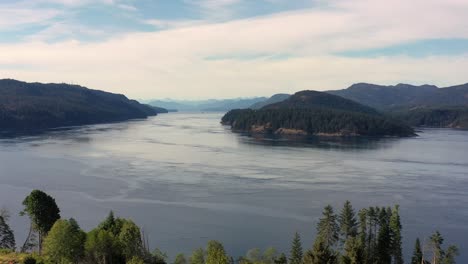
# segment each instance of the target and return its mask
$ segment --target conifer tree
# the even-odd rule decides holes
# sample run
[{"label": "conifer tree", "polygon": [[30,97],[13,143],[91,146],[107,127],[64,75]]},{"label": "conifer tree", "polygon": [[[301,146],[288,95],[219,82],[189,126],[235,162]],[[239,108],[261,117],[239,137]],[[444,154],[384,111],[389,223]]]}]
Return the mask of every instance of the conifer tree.
[{"label": "conifer tree", "polygon": [[422,255],[421,244],[419,238],[417,238],[415,244],[413,252],[413,255],[411,260],[411,264],[420,264],[422,263],[423,253]]},{"label": "conifer tree", "polygon": [[337,257],[335,253],[329,248],[331,247],[326,246],[325,240],[321,237],[317,237],[317,238],[314,243],[313,248],[312,250],[307,251],[306,255],[304,258],[304,264],[333,264],[337,263]]},{"label": "conifer tree", "polygon": [[290,250],[289,264],[301,264],[303,259],[303,256],[302,245],[300,236],[298,232],[296,232],[293,239],[292,243],[291,252]]},{"label": "conifer tree", "polygon": [[379,230],[377,238],[376,256],[377,262],[375,263],[384,264],[390,264],[392,259],[391,256],[392,251],[391,242],[391,237],[387,212],[383,207],[379,212]]},{"label": "conifer tree", "polygon": [[345,203],[343,208],[338,218],[340,228],[341,242],[344,244],[349,237],[353,237],[356,236],[357,232],[357,224],[354,210],[349,200],[348,202],[348,199]]},{"label": "conifer tree", "polygon": [[337,217],[334,213],[332,206],[329,205],[324,208],[323,217],[319,221],[317,225],[317,232],[318,230],[317,236],[321,239],[324,244],[325,248],[333,248],[338,240],[339,236],[339,227],[337,223]]},{"label": "conifer tree", "polygon": [[399,206],[395,204],[395,206],[391,212],[390,222],[389,224],[391,233],[392,249],[392,255],[393,263],[396,264],[403,264],[402,247],[402,237],[401,232],[402,226],[400,220],[399,210]]},{"label": "conifer tree", "polygon": [[368,227],[367,222],[368,224],[367,216],[368,214],[367,209],[361,209],[358,214],[359,218],[359,236],[358,234],[359,242],[360,247],[361,245],[362,263],[364,264],[368,263],[369,256],[368,255],[368,245],[367,241],[368,235]]},{"label": "conifer tree", "polygon": [[14,250],[16,246],[14,234],[10,227],[7,223],[5,218],[1,215],[0,216],[0,249],[9,249]]}]

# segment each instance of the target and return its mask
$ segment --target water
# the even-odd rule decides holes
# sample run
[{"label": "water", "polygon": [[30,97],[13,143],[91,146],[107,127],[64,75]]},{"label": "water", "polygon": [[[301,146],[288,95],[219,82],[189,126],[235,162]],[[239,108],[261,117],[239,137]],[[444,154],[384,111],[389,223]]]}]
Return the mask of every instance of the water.
[{"label": "water", "polygon": [[346,199],[351,200],[355,208],[400,204],[404,230],[405,253],[408,259],[416,237],[427,238],[434,230],[440,230],[448,243],[457,243],[461,249],[460,263],[468,263],[468,224],[468,131],[441,129],[423,130],[417,138],[372,140],[292,141],[257,138],[231,133],[229,129],[218,124],[222,114],[172,113],[145,120],[91,126],[55,131],[36,136],[0,139],[0,205],[8,208],[12,214],[11,222],[17,236],[18,244],[22,243],[28,229],[27,218],[18,216],[23,198],[34,188],[42,189],[54,196],[65,218],[74,217],[86,231],[97,225],[112,209],[117,215],[134,219],[149,236],[151,247],[157,247],[173,256],[179,252],[187,253],[213,239],[221,240],[230,254],[236,256],[243,255],[249,248],[273,246],[287,253],[294,231],[300,231],[306,249],[311,247],[315,232],[315,225],[324,206],[330,204],[338,210]]}]

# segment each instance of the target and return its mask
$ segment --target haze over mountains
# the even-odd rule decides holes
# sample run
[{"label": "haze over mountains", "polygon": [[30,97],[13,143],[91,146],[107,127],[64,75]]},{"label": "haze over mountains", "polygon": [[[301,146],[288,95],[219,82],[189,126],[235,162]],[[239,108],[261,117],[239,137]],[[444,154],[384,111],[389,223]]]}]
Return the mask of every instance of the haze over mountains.
[{"label": "haze over mountains", "polygon": [[232,109],[238,109],[247,108],[254,104],[267,100],[267,97],[256,97],[254,98],[246,98],[224,99],[216,100],[218,99],[202,100],[173,100],[169,99],[161,100],[150,100],[148,103],[153,106],[161,107],[173,111],[228,111]]}]

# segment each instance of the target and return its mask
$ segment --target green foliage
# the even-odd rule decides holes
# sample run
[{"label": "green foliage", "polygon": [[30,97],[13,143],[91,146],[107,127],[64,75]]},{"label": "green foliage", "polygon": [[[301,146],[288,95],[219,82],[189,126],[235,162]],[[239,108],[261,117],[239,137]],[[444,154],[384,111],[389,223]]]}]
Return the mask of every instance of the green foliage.
[{"label": "green foliage", "polygon": [[228,262],[228,258],[226,254],[223,246],[220,242],[213,240],[212,240],[208,242],[207,249],[206,264],[227,264]]},{"label": "green foliage", "polygon": [[[23,201],[24,208],[21,214],[27,214],[31,221],[32,229],[37,231],[39,235],[39,252],[41,252],[42,244],[42,240],[47,234],[57,220],[60,219],[60,210],[57,205],[54,198],[53,198],[44,192],[39,190],[33,190]],[[26,245],[30,237],[29,235],[24,245]]]},{"label": "green foliage", "polygon": [[109,93],[101,91],[88,89],[77,85],[28,83],[12,80],[0,80],[0,127],[3,129],[24,131],[33,130],[63,126],[70,126],[127,120],[133,118],[145,118],[152,115],[156,115],[157,111],[152,107],[141,104],[134,100],[130,100],[123,95]]},{"label": "green foliage", "polygon": [[349,237],[353,237],[357,235],[357,227],[358,227],[354,210],[352,206],[350,201],[346,201],[342,209],[338,218],[339,225],[341,238],[342,243],[346,243],[345,242]]},{"label": "green foliage", "polygon": [[421,264],[423,256],[423,254],[421,248],[421,244],[419,238],[417,238],[415,244],[411,261],[411,264]]},{"label": "green foliage", "polygon": [[204,248],[199,248],[195,250],[194,250],[192,254],[189,259],[189,263],[192,264],[204,264],[205,262],[205,253],[203,249]]},{"label": "green foliage", "polygon": [[126,220],[123,224],[119,233],[118,237],[122,250],[122,252],[126,259],[130,259],[135,256],[139,257],[143,255],[143,247],[140,229],[135,223],[130,220]]},{"label": "green foliage", "polygon": [[403,264],[402,243],[402,238],[401,231],[402,227],[400,219],[399,210],[399,206],[395,205],[391,212],[390,220],[389,224],[391,235],[391,245],[392,249],[391,253],[393,261],[394,264]]},{"label": "green foliage", "polygon": [[86,238],[86,234],[81,230],[75,220],[71,219],[69,221],[65,220],[59,220],[55,222],[44,242],[44,253],[47,259],[52,263],[77,263],[84,255],[84,247]]},{"label": "green foliage", "polygon": [[0,217],[0,249],[15,249],[16,245],[14,234],[10,227],[6,221],[7,221],[1,214]]},{"label": "green foliage", "polygon": [[404,109],[391,113],[395,118],[403,121],[412,126],[435,127],[465,128],[468,128],[468,107],[424,107],[413,109],[408,110]]},{"label": "green foliage", "polygon": [[166,253],[157,248],[153,251],[152,255],[152,259],[151,263],[158,264],[166,264],[167,262],[168,257]]},{"label": "green foliage", "polygon": [[277,254],[278,254],[277,250],[273,247],[269,247],[263,252],[262,261],[265,264],[274,264],[277,259]]},{"label": "green foliage", "polygon": [[135,256],[133,257],[128,261],[127,260],[127,264],[145,264],[144,260],[139,257]]},{"label": "green foliage", "polygon": [[274,264],[287,264],[287,258],[285,254],[283,253],[281,253],[280,256],[275,259]]},{"label": "green foliage", "polygon": [[302,247],[301,238],[298,232],[296,232],[293,239],[291,248],[290,253],[289,260],[289,264],[301,264],[303,259],[303,254]]},{"label": "green foliage", "polygon": [[315,240],[312,250],[307,251],[305,256],[304,259],[304,264],[333,264],[337,263],[337,257],[335,253],[333,251],[327,244],[325,240],[321,237],[320,237]]},{"label": "green foliage", "polygon": [[86,259],[91,262],[96,264],[107,263],[113,259],[118,258],[118,256],[116,256],[116,252],[119,252],[118,244],[114,236],[111,232],[105,230],[99,229],[95,229],[88,233],[85,244],[85,251]]},{"label": "green foliage", "polygon": [[181,254],[177,254],[176,256],[173,264],[187,264],[187,261],[184,254],[180,253]]},{"label": "green foliage", "polygon": [[317,233],[318,239],[323,243],[326,248],[333,248],[338,240],[339,236],[339,227],[337,221],[337,217],[334,213],[332,206],[328,205],[323,209],[322,217],[317,225]]},{"label": "green foliage", "polygon": [[23,264],[36,264],[37,262],[35,258],[31,256],[27,256],[23,261]]}]

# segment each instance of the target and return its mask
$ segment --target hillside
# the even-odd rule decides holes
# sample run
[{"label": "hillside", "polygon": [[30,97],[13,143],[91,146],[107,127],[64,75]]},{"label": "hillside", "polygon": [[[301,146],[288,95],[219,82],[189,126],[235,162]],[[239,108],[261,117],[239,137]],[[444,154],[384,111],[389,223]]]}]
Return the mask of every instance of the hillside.
[{"label": "hillside", "polygon": [[391,113],[395,118],[403,121],[412,126],[424,127],[453,128],[468,129],[468,107],[440,107],[436,108],[424,107],[422,108],[415,108],[406,110],[402,110],[396,111]]},{"label": "hillside", "polygon": [[258,110],[247,109],[243,110],[233,110],[227,113],[222,119],[222,123],[226,125],[230,125],[233,130],[254,133],[279,134],[309,135],[330,136],[410,136],[414,135],[413,129],[402,123],[386,117],[371,108],[341,97],[325,93],[313,91],[300,91],[284,101],[266,106]]},{"label": "hillside", "polygon": [[276,94],[264,101],[258,102],[254,104],[249,107],[251,109],[259,109],[267,105],[277,103],[285,100],[289,98],[291,96],[288,94]]},{"label": "hillside", "polygon": [[158,111],[162,111],[129,99],[123,95],[85,88],[77,85],[56,84],[29,83],[8,79],[4,79],[0,81],[0,130],[5,131],[29,131],[64,126],[70,126],[121,121],[137,118],[145,118],[156,115]]},{"label": "hillside", "polygon": [[266,100],[268,98],[262,97],[257,97],[253,98],[247,98],[225,99],[194,100],[153,100],[149,102],[150,105],[155,106],[162,107],[166,109],[181,111],[228,111],[232,109],[241,109],[248,108],[252,105],[259,102]]},{"label": "hillside", "polygon": [[461,85],[442,88],[438,88],[437,86],[429,85],[416,86],[407,84],[400,84],[393,86],[386,86],[363,83],[359,83],[353,85],[346,89],[333,91],[327,91],[327,93],[333,94],[379,109],[396,109],[404,107],[432,107],[468,105],[468,84]]}]

